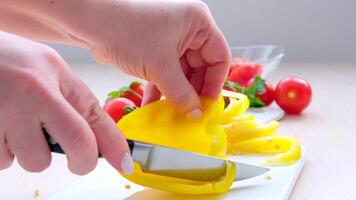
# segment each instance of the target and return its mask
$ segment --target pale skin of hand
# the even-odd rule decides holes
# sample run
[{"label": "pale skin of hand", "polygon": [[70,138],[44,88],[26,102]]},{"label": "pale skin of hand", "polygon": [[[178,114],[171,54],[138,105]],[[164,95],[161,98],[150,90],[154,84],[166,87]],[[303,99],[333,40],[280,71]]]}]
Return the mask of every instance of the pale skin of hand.
[{"label": "pale skin of hand", "polygon": [[[160,99],[161,93],[178,108],[176,109],[190,118],[200,118],[201,112],[200,95],[218,98],[227,73],[231,58],[226,41],[214,21],[206,5],[199,1],[149,0],[138,1],[132,0],[121,1],[115,0],[98,1],[80,0],[30,0],[26,1],[16,0],[2,0],[0,6],[0,30],[17,34],[31,39],[75,45],[87,48],[98,62],[115,66],[127,73],[150,81],[144,96],[143,104]],[[6,42],[8,48],[0,49],[0,71],[4,70],[9,75],[0,75],[0,94],[6,94],[7,101],[0,99],[0,105],[7,105],[8,111],[0,110],[0,169],[7,168],[11,163],[15,154],[20,164],[29,171],[41,171],[50,164],[50,153],[39,130],[43,126],[61,144],[67,153],[69,169],[78,174],[85,174],[96,166],[98,150],[117,170],[129,172],[133,169],[127,158],[125,162],[119,162],[129,152],[124,138],[115,125],[99,106],[95,97],[90,91],[73,73],[59,55],[49,48],[31,41],[4,33],[0,33],[0,40]],[[12,63],[11,57],[6,57],[6,62],[2,61],[2,55],[23,56],[22,62]],[[13,118],[9,118],[4,114],[13,111]],[[29,120],[29,116],[38,116],[37,121]],[[22,50],[26,46],[39,51]],[[4,127],[2,123],[2,117],[7,120]],[[40,58],[32,62],[31,56]],[[35,83],[33,87],[29,88],[28,83]],[[12,88],[10,95],[8,88],[10,84]],[[23,108],[18,106],[19,102],[23,103]],[[26,149],[31,147],[31,155]],[[28,99],[26,93],[32,93]],[[23,76],[23,81],[16,81]],[[21,73],[25,67],[26,74]],[[18,115],[20,111],[27,114]],[[57,116],[60,110],[62,115]]]}]

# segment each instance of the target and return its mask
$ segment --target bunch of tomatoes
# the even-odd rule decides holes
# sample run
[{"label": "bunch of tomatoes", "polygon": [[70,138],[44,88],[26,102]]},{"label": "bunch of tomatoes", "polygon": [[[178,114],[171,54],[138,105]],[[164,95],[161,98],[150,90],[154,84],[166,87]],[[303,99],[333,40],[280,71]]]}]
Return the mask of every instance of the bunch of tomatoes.
[{"label": "bunch of tomatoes", "polygon": [[115,122],[117,122],[125,115],[131,112],[137,108],[141,106],[142,100],[143,95],[145,87],[141,82],[133,82],[127,87],[123,87],[118,90],[110,92],[108,95],[108,98],[106,104],[104,105],[104,109],[112,118]]},{"label": "bunch of tomatoes", "polygon": [[292,77],[283,78],[274,88],[271,83],[261,78],[263,68],[261,64],[256,64],[251,60],[247,58],[234,58],[232,66],[230,68],[229,74],[224,86],[225,89],[246,94],[249,98],[252,107],[261,107],[270,105],[274,100],[286,113],[293,114],[299,114],[310,104],[312,96],[312,90],[310,84],[306,81],[300,78]]}]

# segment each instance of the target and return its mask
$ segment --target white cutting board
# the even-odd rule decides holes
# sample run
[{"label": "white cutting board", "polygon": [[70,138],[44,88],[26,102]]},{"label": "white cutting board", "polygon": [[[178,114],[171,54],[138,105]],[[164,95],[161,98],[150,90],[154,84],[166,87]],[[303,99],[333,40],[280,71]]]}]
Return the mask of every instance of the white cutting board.
[{"label": "white cutting board", "polygon": [[283,110],[278,107],[270,106],[266,107],[258,108],[251,108],[246,111],[245,114],[252,114],[258,122],[263,124],[269,122],[273,120],[280,120],[284,117],[285,113]]},{"label": "white cutting board", "polygon": [[[256,200],[284,200],[288,198],[301,171],[305,162],[305,148],[303,148],[303,155],[301,159],[293,165],[282,167],[272,167],[267,176],[272,177],[269,179],[264,175],[251,179],[234,183],[229,192],[218,195],[198,195],[200,196],[176,194],[156,190],[144,188],[128,181],[120,175],[104,160],[100,161],[97,168],[91,173],[78,179],[47,198],[47,200],[83,200],[95,200],[99,199],[108,200],[117,200],[121,199],[132,200],[205,200],[213,199],[226,200],[245,200],[249,199]],[[252,164],[259,165],[265,160],[266,156],[232,156],[230,159]],[[124,188],[128,183],[132,187],[129,189]]]}]

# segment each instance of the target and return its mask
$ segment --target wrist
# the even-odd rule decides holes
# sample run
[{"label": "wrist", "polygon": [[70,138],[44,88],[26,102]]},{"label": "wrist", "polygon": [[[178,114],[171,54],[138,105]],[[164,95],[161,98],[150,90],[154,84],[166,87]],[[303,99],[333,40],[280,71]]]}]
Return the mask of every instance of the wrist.
[{"label": "wrist", "polygon": [[[85,6],[82,7],[76,17],[69,17],[72,19],[67,22],[66,27],[68,32],[66,33],[74,40],[82,42],[87,48],[91,48],[99,43],[104,38],[111,37],[108,35],[114,35],[111,33],[115,32],[115,39],[119,36],[118,31],[123,30],[124,28],[119,30],[112,27],[117,27],[118,23],[121,27],[125,27],[124,23],[128,23],[127,20],[129,10],[129,0],[105,0],[107,1],[97,0],[93,1],[83,0],[86,1]],[[109,31],[105,30],[109,29]]]}]

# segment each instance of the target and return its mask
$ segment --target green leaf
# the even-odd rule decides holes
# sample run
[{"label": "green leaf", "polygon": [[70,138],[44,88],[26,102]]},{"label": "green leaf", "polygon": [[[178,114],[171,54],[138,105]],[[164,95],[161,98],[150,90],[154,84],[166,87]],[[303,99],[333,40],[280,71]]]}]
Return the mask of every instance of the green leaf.
[{"label": "green leaf", "polygon": [[248,88],[251,88],[253,92],[253,93],[262,94],[266,91],[266,84],[264,80],[259,76],[256,76],[253,81],[252,85]]},{"label": "green leaf", "polygon": [[227,87],[232,87],[238,92],[245,94],[248,98],[250,102],[250,107],[262,107],[266,105],[263,102],[256,94],[261,94],[265,92],[266,88],[266,84],[264,80],[259,76],[256,76],[253,81],[251,85],[252,86],[247,87],[247,88],[238,84],[234,82],[229,81],[225,81],[224,86]]},{"label": "green leaf", "polygon": [[265,106],[264,102],[258,97],[255,96],[254,98],[249,98],[250,102],[250,107],[261,107]]},{"label": "green leaf", "polygon": [[130,113],[135,110],[136,110],[136,107],[124,107],[124,111],[125,115],[129,114]]},{"label": "green leaf", "polygon": [[245,89],[246,88],[234,82],[229,81],[225,81],[224,86],[229,87],[235,88],[234,89],[238,92],[242,92],[243,94],[243,92]]},{"label": "green leaf", "polygon": [[141,95],[135,91],[131,89],[131,87],[136,85],[140,85],[141,83],[137,81],[133,81],[135,82],[131,82],[129,87],[126,86],[114,91],[111,91],[107,96],[109,100],[113,99],[118,98],[121,96],[122,96],[122,94],[126,92],[130,92],[136,96],[141,99],[143,98],[142,95]]},{"label": "green leaf", "polygon": [[119,97],[121,93],[118,91],[113,91],[111,92],[106,96],[110,99],[118,98]]},{"label": "green leaf", "polygon": [[131,90],[129,87],[122,87],[118,90],[112,91],[107,95],[108,99],[113,99],[118,98],[124,93]]},{"label": "green leaf", "polygon": [[244,93],[248,98],[250,102],[250,107],[261,107],[265,106],[264,102],[255,94],[261,94],[265,92],[266,88],[266,84],[264,80],[259,76],[256,76],[254,79],[252,84],[251,85],[251,86],[246,89],[245,89]]}]

